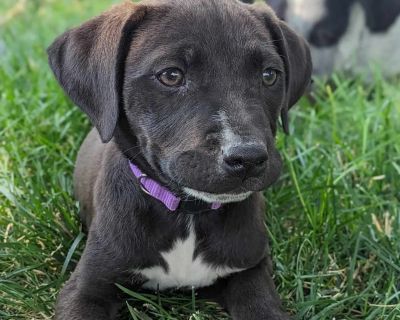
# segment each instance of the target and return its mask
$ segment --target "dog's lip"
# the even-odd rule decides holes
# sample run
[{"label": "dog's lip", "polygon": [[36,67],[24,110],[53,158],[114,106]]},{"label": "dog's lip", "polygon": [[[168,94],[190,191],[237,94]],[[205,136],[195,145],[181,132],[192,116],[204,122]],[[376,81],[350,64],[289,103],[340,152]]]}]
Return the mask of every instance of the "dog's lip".
[{"label": "dog's lip", "polygon": [[222,204],[234,202],[240,202],[246,200],[249,196],[255,192],[258,192],[264,189],[265,186],[261,187],[256,183],[260,178],[249,178],[244,181],[241,179],[237,179],[237,183],[233,184],[236,185],[231,189],[226,189],[220,192],[213,190],[214,191],[201,190],[194,186],[187,185],[178,183],[176,179],[173,179],[169,173],[169,170],[165,170],[164,173],[168,179],[171,183],[172,190],[176,190],[178,194],[182,194],[183,200],[185,196],[190,196],[208,203],[220,203]]},{"label": "dog's lip", "polygon": [[246,199],[254,192],[252,191],[247,191],[243,192],[237,191],[233,191],[230,193],[223,193],[219,194],[215,193],[210,193],[193,189],[186,187],[183,188],[184,193],[197,199],[210,203],[220,203],[224,204],[227,203],[244,201]]}]

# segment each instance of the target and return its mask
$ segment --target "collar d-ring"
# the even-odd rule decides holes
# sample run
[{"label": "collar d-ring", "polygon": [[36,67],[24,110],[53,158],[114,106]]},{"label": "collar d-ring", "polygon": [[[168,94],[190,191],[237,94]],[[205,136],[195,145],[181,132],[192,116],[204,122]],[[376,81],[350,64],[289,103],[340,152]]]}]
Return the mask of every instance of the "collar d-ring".
[{"label": "collar d-ring", "polygon": [[145,187],[142,181],[145,178],[147,178],[147,175],[143,173],[138,177],[137,177],[141,190],[148,195],[152,196],[151,195],[151,194]]}]

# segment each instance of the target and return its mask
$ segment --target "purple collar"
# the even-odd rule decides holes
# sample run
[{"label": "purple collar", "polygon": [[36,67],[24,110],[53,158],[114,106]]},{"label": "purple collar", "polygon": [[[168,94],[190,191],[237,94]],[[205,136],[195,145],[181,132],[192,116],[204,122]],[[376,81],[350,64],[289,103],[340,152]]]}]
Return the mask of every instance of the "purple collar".
[{"label": "purple collar", "polygon": [[138,180],[141,190],[150,196],[160,201],[171,211],[176,211],[178,208],[185,209],[190,213],[194,213],[211,210],[217,210],[222,206],[221,203],[214,203],[210,204],[203,201],[188,197],[188,200],[183,200],[175,195],[165,187],[161,186],[158,182],[154,180],[149,177],[139,169],[136,165],[129,161],[130,168],[132,172]]}]

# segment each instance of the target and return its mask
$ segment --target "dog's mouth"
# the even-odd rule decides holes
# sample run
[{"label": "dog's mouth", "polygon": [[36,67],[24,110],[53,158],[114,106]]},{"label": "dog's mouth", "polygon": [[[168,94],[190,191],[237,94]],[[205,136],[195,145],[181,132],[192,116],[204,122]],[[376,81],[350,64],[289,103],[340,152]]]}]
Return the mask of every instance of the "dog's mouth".
[{"label": "dog's mouth", "polygon": [[[204,183],[193,183],[193,181],[182,179],[169,179],[180,193],[208,203],[219,203],[224,204],[244,201],[254,193],[264,189],[264,183],[262,178],[257,178],[253,177],[245,180],[239,179],[227,180],[227,177],[222,176],[212,183],[205,181],[201,181]],[[198,178],[193,180],[197,182]],[[213,177],[217,179],[217,176]]]},{"label": "dog's mouth", "polygon": [[256,176],[251,176],[243,177],[232,174],[221,169],[219,162],[212,159],[204,153],[183,153],[168,159],[163,159],[159,160],[159,168],[168,186],[183,197],[188,196],[209,203],[225,203],[242,202],[251,196],[255,192],[263,191],[270,183],[270,177],[274,176],[269,172],[270,164],[266,163],[266,168]]},{"label": "dog's mouth", "polygon": [[200,200],[210,203],[221,203],[223,204],[235,202],[239,202],[243,201],[249,197],[253,192],[254,191],[248,191],[239,193],[231,192],[233,193],[228,193],[218,194],[195,190],[190,188],[184,187],[183,190],[186,194]]}]

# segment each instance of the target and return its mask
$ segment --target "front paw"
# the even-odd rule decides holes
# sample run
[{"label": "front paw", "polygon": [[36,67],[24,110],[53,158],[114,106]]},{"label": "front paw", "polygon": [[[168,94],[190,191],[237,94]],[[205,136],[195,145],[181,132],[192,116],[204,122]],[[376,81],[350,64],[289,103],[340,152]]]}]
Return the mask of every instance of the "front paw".
[{"label": "front paw", "polygon": [[109,309],[107,304],[102,300],[98,300],[95,298],[91,298],[86,295],[82,295],[79,291],[76,278],[72,277],[65,285],[59,294],[56,305],[55,320],[111,320]]}]

